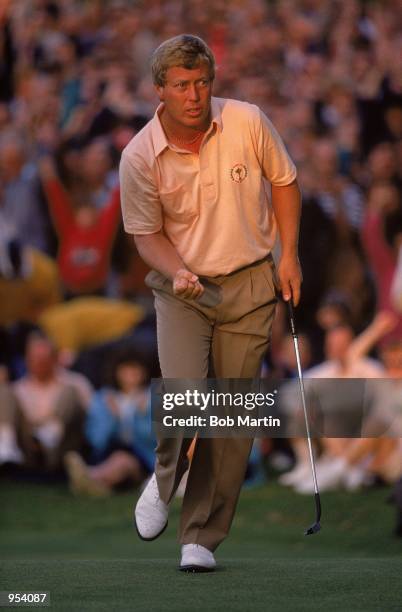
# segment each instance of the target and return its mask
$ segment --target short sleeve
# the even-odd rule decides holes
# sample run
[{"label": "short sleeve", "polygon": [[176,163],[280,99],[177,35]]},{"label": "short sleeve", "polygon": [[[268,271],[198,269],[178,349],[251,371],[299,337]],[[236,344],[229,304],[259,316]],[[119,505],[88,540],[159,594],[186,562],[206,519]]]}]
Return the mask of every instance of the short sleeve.
[{"label": "short sleeve", "polygon": [[278,186],[284,186],[288,185],[294,181],[297,175],[296,168],[288,153],[281,137],[272,123],[260,109],[254,107],[256,111],[253,115],[253,121],[254,139],[256,144],[257,152],[263,172],[264,177],[272,184]]},{"label": "short sleeve", "polygon": [[141,159],[131,159],[123,152],[120,163],[119,171],[120,181],[122,214],[125,232],[132,234],[138,234],[143,235],[155,233],[161,230],[163,223],[162,209],[157,188],[153,179],[151,171]]}]

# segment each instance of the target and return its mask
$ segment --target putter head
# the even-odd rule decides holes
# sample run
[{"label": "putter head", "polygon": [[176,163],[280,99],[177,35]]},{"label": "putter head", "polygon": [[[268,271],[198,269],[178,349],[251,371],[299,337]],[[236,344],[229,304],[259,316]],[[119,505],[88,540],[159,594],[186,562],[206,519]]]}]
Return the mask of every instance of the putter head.
[{"label": "putter head", "polygon": [[320,531],[321,527],[320,522],[316,522],[306,530],[304,535],[311,535],[316,533]]}]

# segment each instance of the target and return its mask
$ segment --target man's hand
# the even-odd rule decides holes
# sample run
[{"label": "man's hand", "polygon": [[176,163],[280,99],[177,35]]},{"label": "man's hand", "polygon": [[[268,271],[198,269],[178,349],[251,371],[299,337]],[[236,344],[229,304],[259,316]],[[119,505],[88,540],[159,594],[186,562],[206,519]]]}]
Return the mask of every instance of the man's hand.
[{"label": "man's hand", "polygon": [[184,298],[191,299],[196,299],[201,296],[204,291],[204,287],[199,281],[199,277],[188,270],[182,268],[177,271],[174,277],[173,282],[173,290],[174,294]]},{"label": "man's hand", "polygon": [[302,279],[302,274],[300,264],[298,257],[288,257],[282,256],[278,268],[278,275],[283,298],[286,302],[293,298],[293,305],[297,306],[300,299],[300,290]]}]

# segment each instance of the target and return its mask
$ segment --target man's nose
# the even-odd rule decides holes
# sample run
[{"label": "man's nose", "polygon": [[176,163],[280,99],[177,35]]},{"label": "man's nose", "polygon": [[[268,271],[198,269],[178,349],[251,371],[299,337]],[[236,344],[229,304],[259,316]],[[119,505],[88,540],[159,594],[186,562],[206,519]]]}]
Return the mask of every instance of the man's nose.
[{"label": "man's nose", "polygon": [[200,99],[200,95],[197,87],[196,84],[193,83],[189,85],[188,92],[188,96],[189,100],[196,101],[197,101]]}]

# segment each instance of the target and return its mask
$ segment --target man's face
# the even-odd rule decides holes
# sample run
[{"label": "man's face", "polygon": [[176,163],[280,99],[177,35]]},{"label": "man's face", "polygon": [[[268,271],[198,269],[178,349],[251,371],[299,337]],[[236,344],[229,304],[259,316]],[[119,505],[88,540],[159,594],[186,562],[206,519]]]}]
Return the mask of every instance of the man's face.
[{"label": "man's face", "polygon": [[201,64],[199,68],[189,69],[181,67],[172,67],[167,70],[166,77],[166,82],[164,86],[156,86],[156,90],[161,101],[165,103],[164,111],[171,127],[199,129],[204,129],[208,126],[209,120],[211,95],[212,89],[212,81],[209,74],[209,69],[207,65]]},{"label": "man's face", "polygon": [[32,377],[40,381],[47,381],[53,378],[57,365],[55,352],[52,346],[47,340],[39,339],[34,339],[29,342],[27,349],[26,358],[27,370]]},{"label": "man's face", "polygon": [[333,360],[342,360],[345,356],[347,351],[353,340],[353,331],[346,327],[339,327],[328,331],[325,340],[325,353],[326,359]]}]

